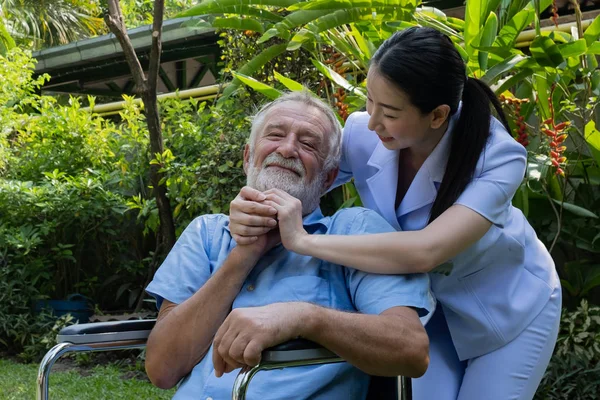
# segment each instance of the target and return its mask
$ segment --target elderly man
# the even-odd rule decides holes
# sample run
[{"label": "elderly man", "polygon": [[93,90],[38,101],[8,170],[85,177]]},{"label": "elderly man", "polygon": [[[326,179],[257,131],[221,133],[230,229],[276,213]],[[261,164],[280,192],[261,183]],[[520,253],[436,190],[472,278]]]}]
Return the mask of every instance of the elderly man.
[{"label": "elderly man", "polygon": [[[162,388],[171,388],[184,377],[174,399],[225,399],[230,397],[235,374],[226,373],[245,365],[254,365],[259,362],[262,350],[300,336],[317,342],[346,359],[348,363],[291,368],[260,373],[254,379],[246,396],[250,399],[359,399],[365,397],[369,381],[368,374],[390,376],[421,376],[428,366],[428,338],[419,318],[428,315],[434,306],[427,276],[418,274],[402,276],[372,275],[290,252],[282,246],[276,229],[261,237],[251,245],[237,246],[228,229],[228,216],[218,214],[199,217],[188,226],[146,290],[156,298],[159,311],[157,324],[149,337],[146,356],[146,370],[152,382]],[[301,200],[304,227],[308,232],[324,234],[352,234],[389,232],[394,230],[375,212],[360,208],[339,210],[333,217],[323,217],[318,206],[320,197],[334,181],[338,168],[341,129],[331,108],[304,91],[287,94],[266,106],[255,116],[249,141],[244,153],[244,168],[248,178],[248,185],[262,191],[269,189],[278,190],[285,207],[298,207]]]}]

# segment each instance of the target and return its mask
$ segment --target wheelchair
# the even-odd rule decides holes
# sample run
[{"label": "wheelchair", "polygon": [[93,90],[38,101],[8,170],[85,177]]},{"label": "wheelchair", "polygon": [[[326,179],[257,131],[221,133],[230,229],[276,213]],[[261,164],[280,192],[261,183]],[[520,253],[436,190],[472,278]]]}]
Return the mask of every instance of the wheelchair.
[{"label": "wheelchair", "polygon": [[[131,349],[143,349],[146,345],[147,339],[157,320],[153,319],[103,322],[73,325],[62,329],[57,336],[58,344],[48,351],[40,363],[37,378],[37,400],[48,400],[49,377],[51,369],[55,361],[65,354],[72,352],[92,352]],[[302,366],[344,362],[344,360],[332,352],[316,343],[302,339],[296,339],[268,349],[263,352],[261,361],[258,365],[241,369],[234,383],[232,394],[232,400],[245,400],[246,392],[251,380],[255,374],[261,371]],[[411,379],[404,377],[383,377],[371,376],[371,381],[368,392],[367,400],[412,400]]]}]

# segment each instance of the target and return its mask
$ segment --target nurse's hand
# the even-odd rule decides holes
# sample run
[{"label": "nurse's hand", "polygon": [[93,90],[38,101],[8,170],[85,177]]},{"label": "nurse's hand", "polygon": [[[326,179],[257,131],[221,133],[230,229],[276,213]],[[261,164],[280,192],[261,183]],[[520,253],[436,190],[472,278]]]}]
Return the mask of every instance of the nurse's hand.
[{"label": "nurse's hand", "polygon": [[272,205],[277,211],[277,215],[279,230],[281,241],[284,247],[289,250],[301,254],[309,235],[303,227],[302,212],[302,205],[301,201],[287,193],[279,189],[271,189],[264,192],[266,196],[266,202]]},{"label": "nurse's hand", "polygon": [[229,227],[233,238],[238,245],[246,245],[254,243],[258,238],[258,236],[267,233],[277,226],[277,222],[276,218],[277,210],[266,202],[266,196],[261,192],[246,185],[230,204],[230,222]]}]

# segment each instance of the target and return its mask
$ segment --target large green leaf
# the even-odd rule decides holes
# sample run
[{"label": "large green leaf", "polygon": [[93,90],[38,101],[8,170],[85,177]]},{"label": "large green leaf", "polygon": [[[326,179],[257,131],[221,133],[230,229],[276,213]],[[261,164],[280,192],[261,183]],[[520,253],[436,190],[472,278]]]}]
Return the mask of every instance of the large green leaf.
[{"label": "large green leaf", "polygon": [[[498,24],[498,20],[496,15],[494,12],[490,12],[489,16],[486,21],[481,37],[480,46],[489,47],[494,43],[497,34]],[[488,53],[484,51],[480,51],[478,55],[479,65],[480,69],[483,71],[487,70],[488,60]]]},{"label": "large green leaf", "polygon": [[244,18],[232,16],[227,18],[215,18],[212,24],[213,28],[229,29],[244,30],[248,30],[257,32],[262,33],[264,30],[263,25],[258,21],[254,19],[250,18]]},{"label": "large green leaf", "polygon": [[259,81],[251,77],[241,74],[233,72],[235,78],[240,80],[243,83],[258,92],[273,100],[281,96],[282,93],[278,90]]},{"label": "large green leaf", "polygon": [[[283,17],[274,13],[264,10],[247,6],[241,6],[236,8],[236,12],[227,13],[229,17],[236,15],[245,19],[249,19],[255,16],[254,20],[276,23],[284,19]],[[218,27],[213,25],[213,22],[223,13],[216,13],[212,14],[204,15],[199,19],[191,19],[185,22],[181,25],[191,27],[203,27],[201,28],[209,27]],[[260,32],[262,33],[264,30],[261,24]]]},{"label": "large green leaf", "polygon": [[600,167],[600,131],[597,129],[595,121],[590,121],[585,127],[585,139],[588,144],[593,156],[596,162]]},{"label": "large green leaf", "polygon": [[465,48],[470,58],[476,54],[476,50],[475,47],[479,46],[479,40],[481,28],[485,19],[482,15],[483,10],[487,9],[487,0],[466,0],[464,38]]},{"label": "large green leaf", "polygon": [[246,15],[248,6],[271,6],[281,8],[288,7],[302,0],[205,0],[197,5],[177,15],[176,17],[181,17],[211,14],[231,14]]},{"label": "large green leaf", "polygon": [[586,53],[587,49],[586,41],[583,38],[578,40],[563,44],[558,45],[559,50],[563,58],[578,57]]},{"label": "large green leaf", "polygon": [[[293,12],[280,22],[270,29],[260,38],[259,43],[264,42],[276,36],[289,40],[290,31],[303,25],[309,30],[316,34],[343,25],[361,21],[399,21],[411,19],[414,8],[402,7],[398,5],[391,5],[393,6],[366,8],[358,7],[337,9],[317,10],[312,9],[308,10],[301,9]],[[304,34],[302,38],[296,38],[304,40],[310,36]]]},{"label": "large green leaf", "polygon": [[411,8],[415,8],[418,2],[414,0],[317,0],[309,1],[311,0],[297,3],[289,8],[290,11],[301,10],[336,10],[354,8],[386,8],[390,7]]},{"label": "large green leaf", "polygon": [[482,9],[482,19],[486,19],[488,15],[492,12],[496,12],[497,11],[502,0],[488,0],[485,9]]},{"label": "large green leaf", "polygon": [[519,55],[515,55],[501,63],[497,64],[493,67],[489,69],[481,79],[489,85],[494,84],[502,75],[511,71],[517,64],[526,59],[526,57]]},{"label": "large green leaf", "polygon": [[285,39],[289,39],[290,33],[293,29],[306,24],[322,16],[323,12],[319,10],[300,10],[290,14],[281,21],[274,25],[274,27],[270,29],[259,39],[258,43],[263,43],[274,37],[279,36]]},{"label": "large green leaf", "polygon": [[600,36],[600,16],[599,14],[585,31],[584,36],[586,43],[589,46],[596,42]]},{"label": "large green leaf", "polygon": [[[286,51],[287,43],[273,45],[263,51],[252,59],[241,68],[239,69],[238,74],[246,76],[251,76],[261,67],[274,58]],[[238,79],[234,79],[226,88],[223,93],[222,97],[218,100],[218,104],[221,104],[238,88],[241,81]]]},{"label": "large green leaf", "polygon": [[591,290],[599,286],[600,286],[600,265],[594,265],[589,268],[584,281],[585,282],[581,292],[582,296],[587,294]]},{"label": "large green leaf", "polygon": [[560,49],[552,39],[546,36],[539,36],[534,39],[530,45],[530,49],[532,56],[540,66],[547,67],[555,67],[565,61],[561,54]]},{"label": "large green leaf", "polygon": [[552,201],[561,206],[566,210],[578,216],[582,217],[598,219],[600,217],[593,212],[577,205],[565,202],[561,202],[561,201],[553,198]]},{"label": "large green leaf", "polygon": [[362,91],[362,90],[354,86],[344,78],[324,64],[317,60],[313,59],[312,62],[318,70],[328,78],[349,92],[362,98],[366,100],[366,95]]},{"label": "large green leaf", "polygon": [[547,79],[546,74],[538,72],[534,74],[533,79],[533,86],[538,98],[537,104],[541,111],[541,120],[545,120],[551,117],[548,99],[550,92],[550,88]]},{"label": "large green leaf", "polygon": [[503,81],[499,87],[495,89],[496,93],[500,94],[516,85],[520,82],[532,75],[533,70],[525,68],[521,70],[514,75]]},{"label": "large green leaf", "polygon": [[535,14],[533,10],[526,9],[519,12],[502,27],[495,42],[496,46],[507,48],[513,48],[518,36],[526,27],[530,25],[534,18]]},{"label": "large green leaf", "polygon": [[596,41],[589,46],[587,52],[589,54],[599,55],[600,53],[600,42]]},{"label": "large green leaf", "polygon": [[528,0],[509,0],[510,4],[509,4],[505,14],[506,14],[505,19],[507,21],[513,18],[513,17],[524,9],[530,1]]},{"label": "large green leaf", "polygon": [[293,91],[302,91],[306,89],[302,84],[289,78],[285,77],[276,71],[274,71],[274,74],[275,78],[290,90]]}]

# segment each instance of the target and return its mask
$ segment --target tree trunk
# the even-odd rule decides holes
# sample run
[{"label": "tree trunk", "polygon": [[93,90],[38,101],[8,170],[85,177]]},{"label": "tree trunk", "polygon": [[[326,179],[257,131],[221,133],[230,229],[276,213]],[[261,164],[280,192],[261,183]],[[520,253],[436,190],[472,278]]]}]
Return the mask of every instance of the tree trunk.
[{"label": "tree trunk", "polygon": [[[156,94],[161,52],[161,38],[164,8],[164,0],[154,0],[154,17],[152,31],[152,41],[148,72],[148,76],[146,77],[127,33],[120,5],[118,0],[108,0],[108,11],[105,15],[105,20],[110,30],[117,38],[124,52],[125,58],[130,68],[135,86],[133,91],[141,96],[144,106],[147,124],[150,137],[150,149],[152,157],[163,153],[163,141]],[[161,165],[150,165],[150,177],[159,213],[160,227],[159,235],[162,239],[162,244],[156,248],[167,252],[172,248],[176,240],[174,224],[170,204],[165,186],[159,183],[164,176],[159,172]]]},{"label": "tree trunk", "polygon": [[[160,182],[164,175],[160,172],[161,165],[153,164],[150,167],[150,177],[158,209],[159,214],[161,235],[163,239],[162,248],[168,252],[172,248],[176,241],[175,230],[170,203],[165,185],[161,184]],[[151,155],[163,154],[163,143],[159,115],[156,92],[150,92],[142,93],[141,97],[144,104],[146,117],[150,138]]]}]

